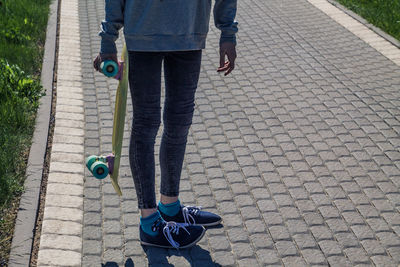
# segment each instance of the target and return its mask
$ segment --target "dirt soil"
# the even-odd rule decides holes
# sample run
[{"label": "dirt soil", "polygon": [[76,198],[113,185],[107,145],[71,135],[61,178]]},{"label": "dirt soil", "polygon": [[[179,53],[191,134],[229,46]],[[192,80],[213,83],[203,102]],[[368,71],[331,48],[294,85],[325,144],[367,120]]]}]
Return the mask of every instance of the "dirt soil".
[{"label": "dirt soil", "polygon": [[18,196],[13,199],[11,203],[11,207],[1,211],[4,217],[0,219],[3,222],[0,226],[0,267],[4,267],[8,266],[7,264],[9,257],[15,225],[15,221],[17,216],[20,200],[20,196]]}]

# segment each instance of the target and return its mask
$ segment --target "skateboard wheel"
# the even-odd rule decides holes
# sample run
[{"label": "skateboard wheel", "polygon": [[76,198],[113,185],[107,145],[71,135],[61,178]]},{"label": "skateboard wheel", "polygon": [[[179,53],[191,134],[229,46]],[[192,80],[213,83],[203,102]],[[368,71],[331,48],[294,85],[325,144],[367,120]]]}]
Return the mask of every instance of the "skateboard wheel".
[{"label": "skateboard wheel", "polygon": [[94,177],[98,179],[103,179],[109,174],[109,170],[107,165],[103,162],[102,162],[97,161],[92,164],[90,169]]},{"label": "skateboard wheel", "polygon": [[93,155],[92,155],[86,158],[86,165],[89,170],[90,170],[93,163],[96,162],[97,158],[97,156]]},{"label": "skateboard wheel", "polygon": [[118,65],[115,61],[111,60],[104,60],[106,61],[102,62],[100,66],[104,75],[108,77],[113,77],[117,75],[119,70],[119,66]]}]

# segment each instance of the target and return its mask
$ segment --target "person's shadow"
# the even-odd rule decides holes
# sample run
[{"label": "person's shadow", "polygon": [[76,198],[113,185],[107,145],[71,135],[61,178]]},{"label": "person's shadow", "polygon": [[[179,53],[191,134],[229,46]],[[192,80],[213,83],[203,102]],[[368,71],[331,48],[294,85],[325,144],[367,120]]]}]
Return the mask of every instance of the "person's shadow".
[{"label": "person's shadow", "polygon": [[[108,262],[104,264],[102,264],[102,267],[119,267],[119,265],[117,263],[113,262]],[[130,259],[127,259],[124,265],[124,267],[133,267],[135,266],[133,260],[129,258]]]},{"label": "person's shadow", "polygon": [[[199,267],[197,266],[206,267],[221,267],[221,265],[213,261],[212,257],[210,256],[210,252],[202,248],[198,244],[189,248],[183,249],[168,249],[160,248],[149,246],[142,246],[143,249],[147,256],[148,262],[148,266],[155,267],[165,267],[184,266]],[[134,267],[135,265],[131,257],[125,262],[124,267]],[[106,264],[102,264],[102,267],[120,267],[117,263],[113,262],[107,262]],[[223,227],[222,225],[216,226],[215,228]],[[174,259],[169,261],[168,259]]]},{"label": "person's shadow", "polygon": [[[174,249],[168,249],[146,246],[142,246],[147,256],[148,262],[148,266],[155,267],[174,267],[175,265],[170,263],[167,259],[174,256],[179,257],[183,257],[187,262],[185,265],[180,259],[178,264],[177,262],[175,266],[181,266],[184,264],[184,266],[199,267],[197,266],[206,267],[221,267],[221,265],[213,261],[208,251],[204,249],[197,245],[190,248],[178,250]],[[125,261],[124,267],[134,267],[135,265],[132,259],[130,258]],[[108,262],[102,265],[102,267],[120,267],[117,263],[113,262]]]}]

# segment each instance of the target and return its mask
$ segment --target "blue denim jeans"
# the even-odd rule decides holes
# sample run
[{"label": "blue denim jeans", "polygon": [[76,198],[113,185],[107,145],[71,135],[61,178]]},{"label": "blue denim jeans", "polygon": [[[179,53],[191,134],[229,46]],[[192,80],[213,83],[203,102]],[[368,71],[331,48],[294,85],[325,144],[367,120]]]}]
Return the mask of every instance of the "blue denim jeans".
[{"label": "blue denim jeans", "polygon": [[160,149],[161,184],[160,193],[167,196],[178,196],[181,171],[184,158],[188,132],[193,118],[195,92],[199,78],[202,50],[194,51],[164,52],[129,52],[129,79],[133,108],[133,118],[129,154],[130,165],[138,199],[138,205],[140,209],[156,208],[155,185],[155,167],[154,150],[155,140],[161,121],[161,76],[162,62],[164,65],[165,91],[165,98],[163,114],[163,130]]}]

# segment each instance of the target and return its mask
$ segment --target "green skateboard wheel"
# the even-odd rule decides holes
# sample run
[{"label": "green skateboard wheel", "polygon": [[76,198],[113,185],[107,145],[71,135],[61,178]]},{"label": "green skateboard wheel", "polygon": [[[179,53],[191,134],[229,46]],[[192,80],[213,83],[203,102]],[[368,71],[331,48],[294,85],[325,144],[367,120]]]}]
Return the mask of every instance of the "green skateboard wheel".
[{"label": "green skateboard wheel", "polygon": [[93,163],[96,162],[97,158],[97,156],[93,155],[92,155],[86,158],[86,165],[89,170],[90,170]]},{"label": "green skateboard wheel", "polygon": [[112,60],[107,60],[103,62],[102,62],[100,66],[104,75],[108,77],[113,77],[117,75],[119,70],[119,68],[118,63],[117,63]]},{"label": "green skateboard wheel", "polygon": [[109,174],[109,170],[107,165],[106,163],[97,161],[92,164],[90,169],[94,177],[98,179],[103,179]]}]

